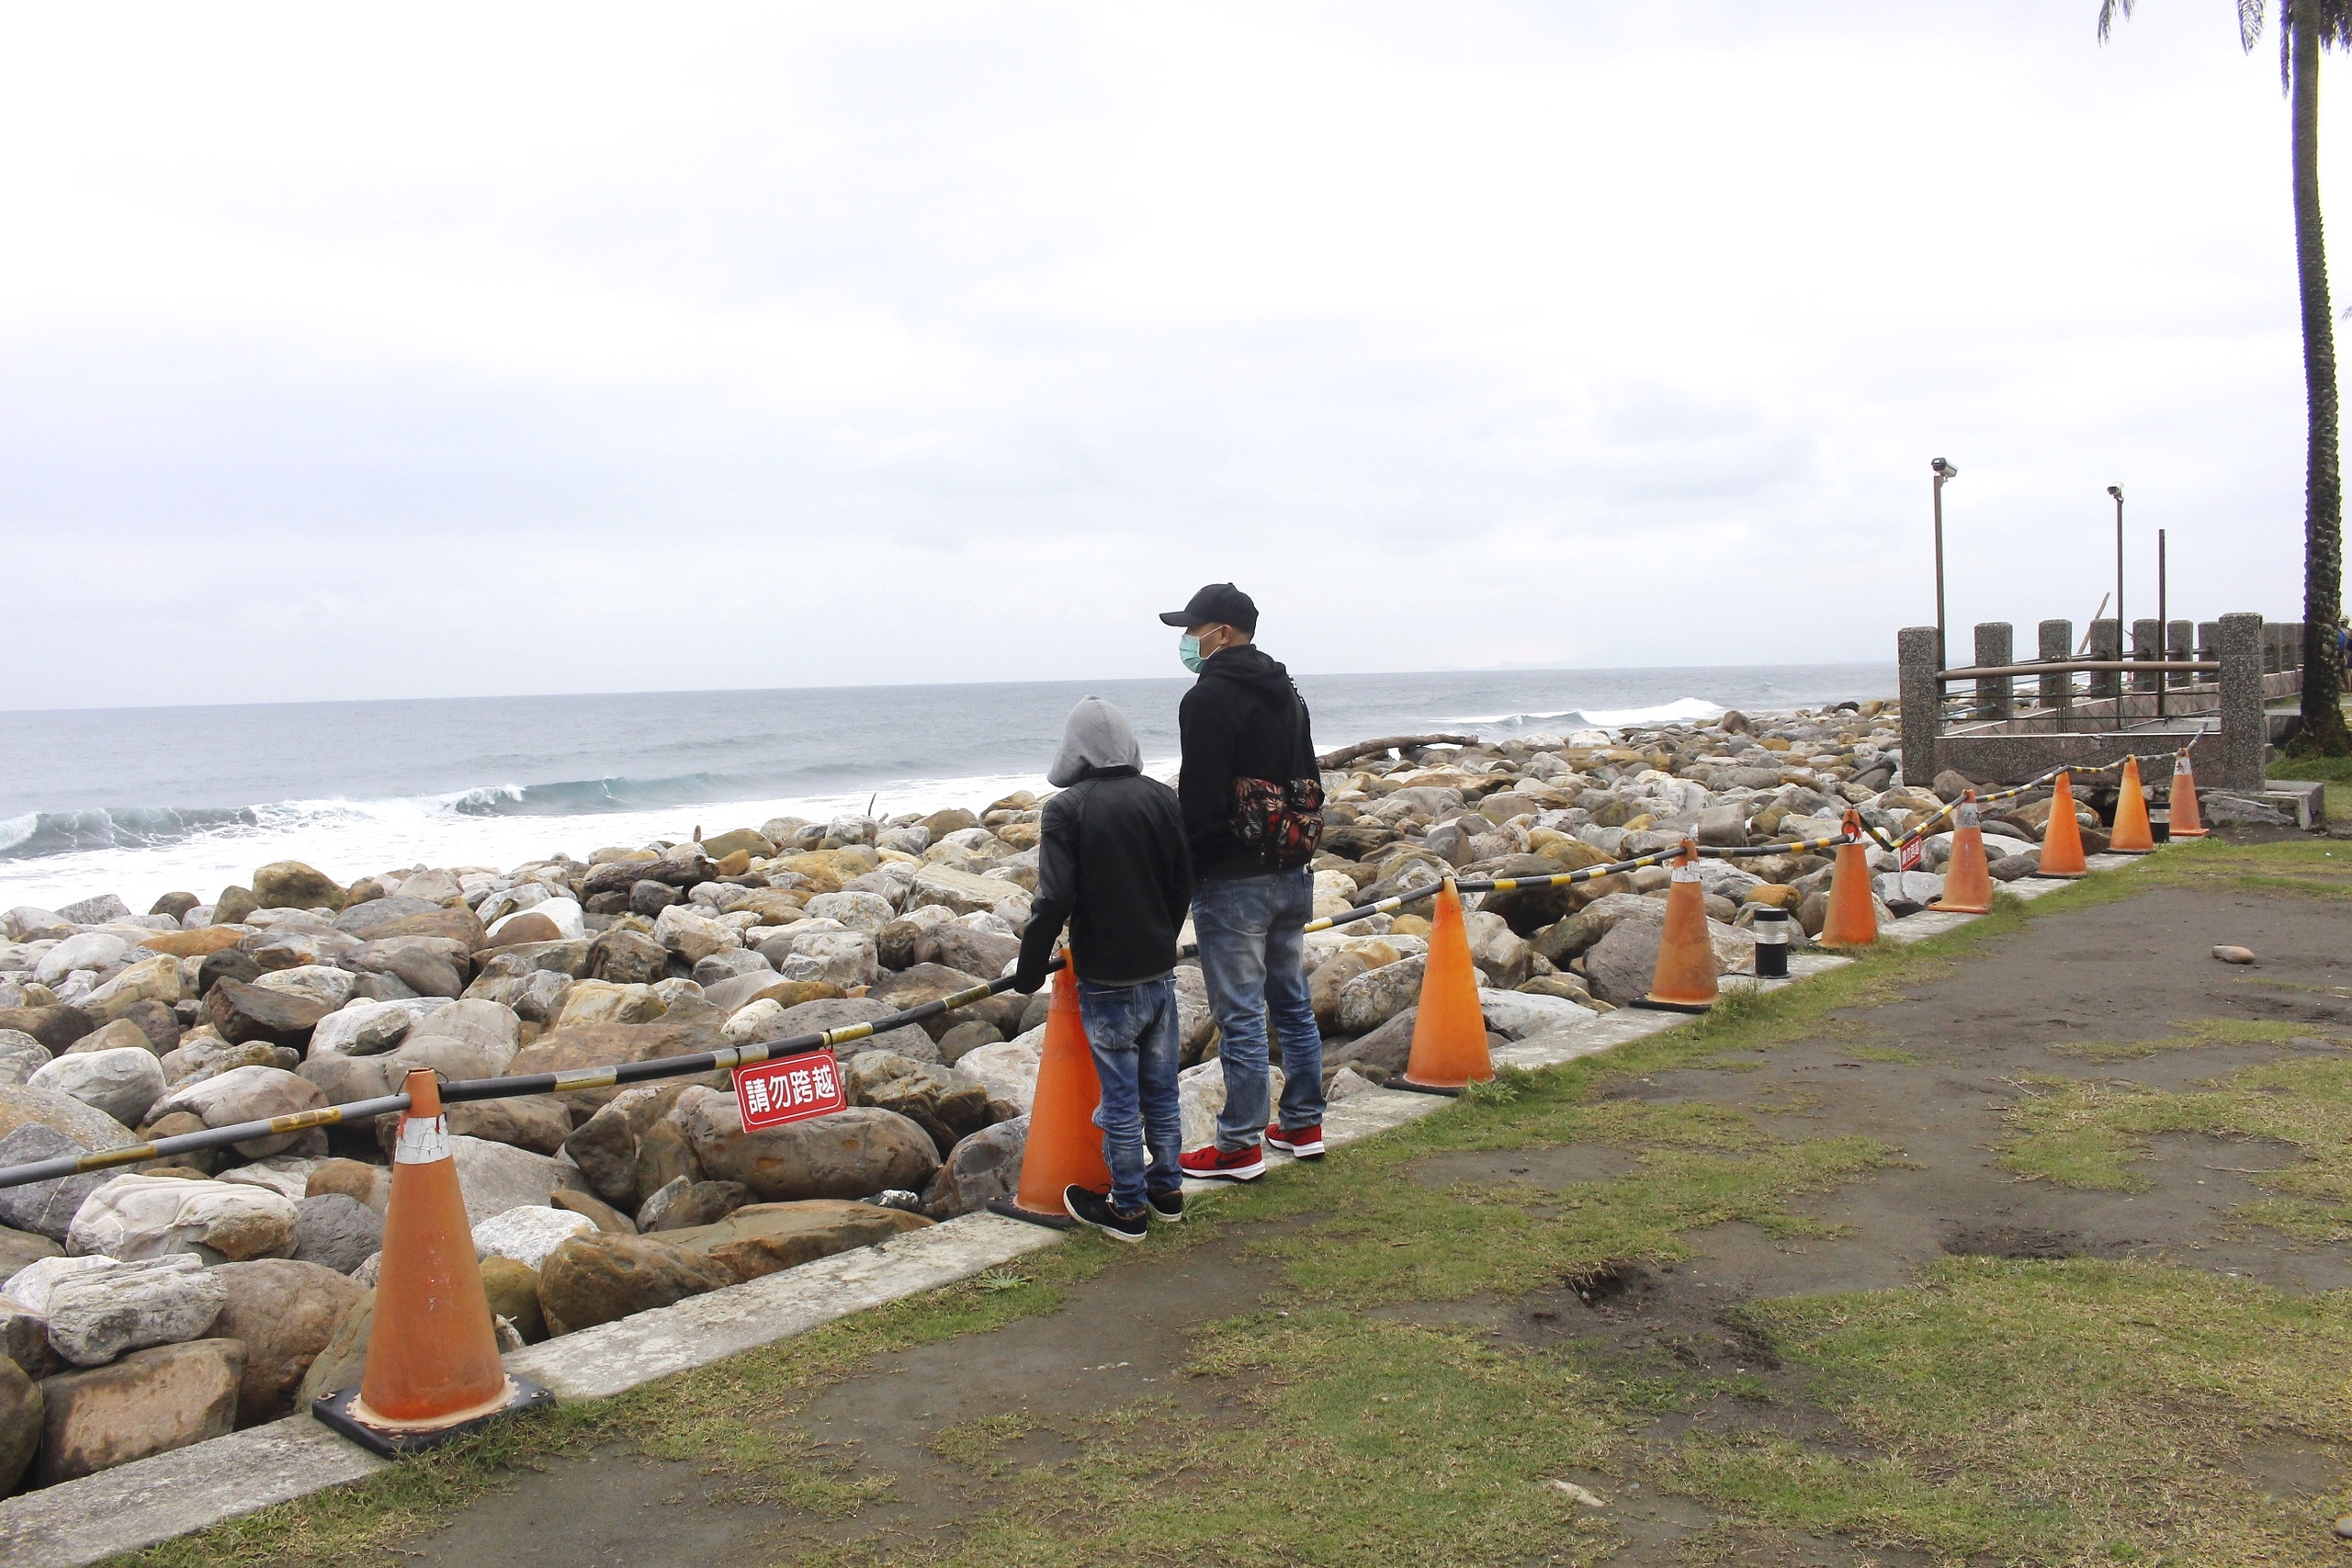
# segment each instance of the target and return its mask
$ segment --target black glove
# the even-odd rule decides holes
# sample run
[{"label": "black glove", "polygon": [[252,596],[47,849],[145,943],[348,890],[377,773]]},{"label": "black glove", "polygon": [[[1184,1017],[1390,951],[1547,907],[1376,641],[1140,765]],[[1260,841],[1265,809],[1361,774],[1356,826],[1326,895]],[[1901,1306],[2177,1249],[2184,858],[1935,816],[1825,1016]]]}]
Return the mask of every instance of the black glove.
[{"label": "black glove", "polygon": [[1033,995],[1044,986],[1047,977],[1046,958],[1041,957],[1033,963],[1024,955],[1014,973],[1012,989],[1023,996]]}]

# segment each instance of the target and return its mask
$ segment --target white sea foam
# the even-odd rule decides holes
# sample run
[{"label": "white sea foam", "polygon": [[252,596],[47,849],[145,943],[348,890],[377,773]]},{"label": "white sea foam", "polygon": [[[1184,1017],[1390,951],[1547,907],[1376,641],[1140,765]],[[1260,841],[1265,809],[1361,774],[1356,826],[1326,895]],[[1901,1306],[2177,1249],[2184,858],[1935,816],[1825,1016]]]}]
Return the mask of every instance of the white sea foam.
[{"label": "white sea foam", "polygon": [[903,783],[854,792],[570,815],[481,815],[461,808],[503,791],[462,791],[447,795],[371,801],[333,799],[282,802],[252,809],[252,819],[150,845],[110,845],[0,863],[0,908],[28,904],[47,908],[110,891],[141,909],[167,891],[185,890],[209,900],[228,885],[247,885],[255,867],[282,859],[300,859],[344,881],[400,867],[479,865],[503,868],[564,852],[582,860],[597,847],[682,839],[699,825],[710,833],[790,815],[818,821],[869,809],[883,817],[959,806],[976,808],[1020,788],[1043,793],[1048,786],[1041,774],[1008,774]]}]

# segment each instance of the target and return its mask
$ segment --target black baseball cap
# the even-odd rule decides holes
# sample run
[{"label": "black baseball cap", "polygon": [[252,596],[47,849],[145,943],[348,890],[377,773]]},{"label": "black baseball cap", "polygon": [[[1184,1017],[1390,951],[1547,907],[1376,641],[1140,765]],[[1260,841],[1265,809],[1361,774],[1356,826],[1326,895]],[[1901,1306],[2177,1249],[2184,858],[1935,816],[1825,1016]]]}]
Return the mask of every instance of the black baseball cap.
[{"label": "black baseball cap", "polygon": [[1254,635],[1259,614],[1252,599],[1230,582],[1206,585],[1195,592],[1183,609],[1161,614],[1159,617],[1165,625],[1180,627],[1215,624],[1229,625],[1247,634]]}]

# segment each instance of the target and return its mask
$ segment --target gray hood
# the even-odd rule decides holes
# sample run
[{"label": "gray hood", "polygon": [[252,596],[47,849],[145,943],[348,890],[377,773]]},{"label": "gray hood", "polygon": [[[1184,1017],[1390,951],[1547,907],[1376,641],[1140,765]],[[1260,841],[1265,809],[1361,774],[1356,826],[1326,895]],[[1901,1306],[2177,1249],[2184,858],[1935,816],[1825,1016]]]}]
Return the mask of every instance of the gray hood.
[{"label": "gray hood", "polygon": [[1057,788],[1065,788],[1108,770],[1140,770],[1140,750],[1131,726],[1121,709],[1091,694],[1077,704],[1069,716],[1061,747],[1047,772],[1048,782]]}]

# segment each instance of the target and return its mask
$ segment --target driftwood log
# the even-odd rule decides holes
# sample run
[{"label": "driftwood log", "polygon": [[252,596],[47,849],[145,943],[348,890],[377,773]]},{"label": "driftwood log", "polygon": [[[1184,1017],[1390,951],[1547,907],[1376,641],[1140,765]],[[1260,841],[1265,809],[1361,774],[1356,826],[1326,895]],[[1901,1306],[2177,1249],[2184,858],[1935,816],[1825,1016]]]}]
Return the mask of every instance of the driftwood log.
[{"label": "driftwood log", "polygon": [[1479,737],[1468,734],[1425,734],[1413,736],[1396,736],[1362,742],[1320,755],[1317,760],[1319,766],[1327,769],[1339,767],[1355,760],[1390,750],[1436,744],[1474,745],[1478,743]]}]

